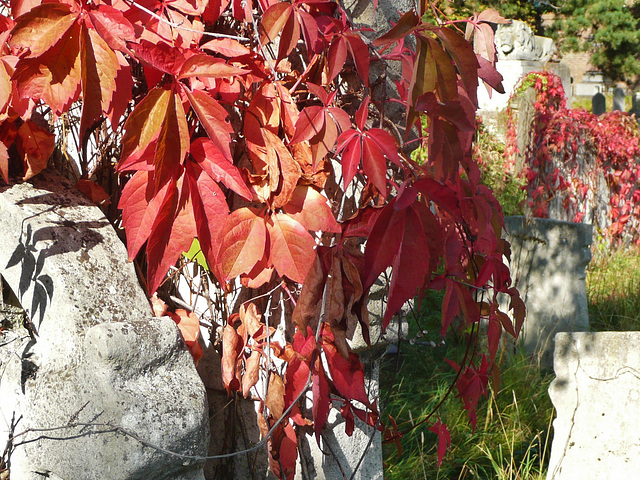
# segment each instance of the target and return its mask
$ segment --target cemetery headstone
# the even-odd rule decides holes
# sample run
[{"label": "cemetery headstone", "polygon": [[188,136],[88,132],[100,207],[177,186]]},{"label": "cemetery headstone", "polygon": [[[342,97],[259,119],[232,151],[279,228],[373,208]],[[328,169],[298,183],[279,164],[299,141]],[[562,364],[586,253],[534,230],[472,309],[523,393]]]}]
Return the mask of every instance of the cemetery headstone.
[{"label": "cemetery headstone", "polygon": [[600,115],[606,112],[606,98],[601,92],[597,92],[592,98],[592,113],[596,115]]},{"label": "cemetery headstone", "polygon": [[619,87],[616,87],[613,92],[613,111],[625,111],[625,90]]},{"label": "cemetery headstone", "polygon": [[634,92],[632,98],[632,107],[629,113],[637,118],[640,117],[640,92]]},{"label": "cemetery headstone", "polygon": [[585,269],[591,258],[590,247],[592,240],[592,225],[520,216],[505,217],[506,238],[511,244],[511,257],[510,266],[515,285],[519,290],[527,308],[526,317],[520,339],[526,353],[537,356],[541,367],[551,369],[553,364],[553,344],[555,333],[563,331],[584,331],[588,329],[589,321],[587,305]]},{"label": "cemetery headstone", "polygon": [[[150,479],[203,480],[203,461],[187,457],[206,455],[209,432],[205,390],[174,321],[167,317],[152,319],[152,312],[123,244],[99,208],[74,189],[73,184],[54,172],[45,171],[28,182],[0,188],[0,273],[25,310],[27,330],[19,328],[0,332],[0,445],[9,445],[10,477],[16,480],[56,479],[117,480]],[[188,455],[182,458],[167,451]]]},{"label": "cemetery headstone", "polygon": [[640,467],[640,418],[636,413],[640,395],[640,332],[609,332],[585,333],[558,333],[555,340],[555,352],[554,365],[556,376],[548,391],[557,413],[553,424],[554,432],[547,480],[621,479],[637,478]]}]

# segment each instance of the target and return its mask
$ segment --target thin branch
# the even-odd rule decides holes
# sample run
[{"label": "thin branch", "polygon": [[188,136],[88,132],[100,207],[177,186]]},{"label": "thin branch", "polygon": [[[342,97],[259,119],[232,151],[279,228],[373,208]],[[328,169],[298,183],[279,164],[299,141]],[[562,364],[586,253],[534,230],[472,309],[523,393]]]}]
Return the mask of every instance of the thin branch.
[{"label": "thin branch", "polygon": [[202,31],[183,26],[179,23],[172,22],[164,18],[152,11],[132,0],[125,0],[125,2],[152,16],[154,18],[164,23],[173,28],[174,28],[215,38],[226,38],[236,40],[240,42],[248,42],[249,39],[242,37],[233,35],[211,32]]}]

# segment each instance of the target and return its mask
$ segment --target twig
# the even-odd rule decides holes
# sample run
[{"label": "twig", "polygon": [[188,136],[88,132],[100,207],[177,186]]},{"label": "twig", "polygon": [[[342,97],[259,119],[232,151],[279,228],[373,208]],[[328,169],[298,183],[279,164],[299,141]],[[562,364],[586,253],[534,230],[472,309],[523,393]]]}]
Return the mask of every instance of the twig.
[{"label": "twig", "polygon": [[124,0],[129,4],[150,15],[160,21],[170,26],[170,27],[215,38],[226,38],[236,40],[240,42],[247,42],[250,40],[243,37],[233,35],[211,32],[202,31],[183,26],[179,23],[172,22],[164,18],[152,11],[132,0]]},{"label": "twig", "polygon": [[151,448],[165,454],[180,458],[199,461],[203,461],[229,458],[249,453],[263,447],[273,434],[275,430],[279,425],[287,416],[303,395],[308,390],[311,380],[311,370],[305,386],[287,409],[283,413],[264,437],[252,447],[244,450],[223,454],[209,456],[191,455],[181,453],[166,449],[143,439],[141,437],[127,429],[107,422],[101,423],[72,422],[65,426],[46,428],[29,428],[13,436],[10,436],[9,441],[13,443],[14,448],[18,446],[37,441],[41,439],[62,440],[66,440],[73,437],[51,437],[44,435],[17,443],[12,442],[17,438],[33,432],[39,432],[44,433],[79,427],[103,427],[107,429],[102,431],[91,433],[108,433],[115,432],[132,438],[144,446]]}]

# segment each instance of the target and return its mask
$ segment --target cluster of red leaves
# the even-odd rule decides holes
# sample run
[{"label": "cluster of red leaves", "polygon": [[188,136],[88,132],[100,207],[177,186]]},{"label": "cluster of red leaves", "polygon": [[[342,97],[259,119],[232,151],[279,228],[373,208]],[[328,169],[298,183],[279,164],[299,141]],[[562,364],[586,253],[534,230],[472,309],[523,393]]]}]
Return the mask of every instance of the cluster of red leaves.
[{"label": "cluster of red leaves", "polygon": [[[533,72],[523,79],[515,94],[531,86],[535,89],[536,95],[533,144],[526,154],[524,174],[527,180],[528,205],[534,216],[548,217],[548,204],[555,198],[561,198],[569,220],[581,222],[587,213],[588,203],[598,196],[598,182],[603,179],[610,194],[608,205],[595,205],[606,210],[607,223],[599,226],[603,233],[612,241],[639,242],[638,228],[640,215],[640,128],[636,120],[626,113],[617,111],[596,116],[584,110],[566,108],[564,92],[560,79],[549,72]],[[508,142],[511,154],[515,151],[515,125],[511,117]]]},{"label": "cluster of red leaves", "polygon": [[[271,431],[269,452],[273,472],[282,478],[293,478],[297,453],[296,428],[312,425],[319,442],[331,408],[340,408],[350,435],[356,418],[381,430],[376,403],[365,392],[363,367],[348,341],[357,325],[368,341],[367,293],[382,272],[392,271],[383,329],[406,302],[430,289],[443,289],[442,335],[459,319],[477,332],[481,320],[488,322],[489,354],[471,355],[459,367],[458,392],[475,426],[475,407],[484,391],[503,330],[516,338],[524,317],[524,308],[503,261],[510,248],[501,238],[502,210],[491,192],[479,183],[480,173],[471,155],[479,81],[502,92],[501,77],[496,71],[492,24],[506,21],[491,9],[469,19],[464,34],[453,23],[436,26],[421,21],[427,4],[406,13],[390,31],[371,42],[352,26],[347,14],[333,0],[255,1],[204,0],[135,1],[11,0],[11,17],[0,17],[0,133],[0,171],[7,182],[14,164],[10,154],[15,143],[21,177],[28,178],[44,167],[53,147],[53,136],[35,122],[32,113],[46,108],[51,122],[81,100],[79,135],[83,143],[103,121],[121,134],[121,153],[116,169],[127,181],[119,200],[130,260],[146,250],[148,294],[154,294],[171,268],[197,237],[213,277],[223,290],[236,278],[246,288],[301,284],[289,321],[293,336],[278,341],[255,303],[244,303],[221,324],[222,379],[226,390],[259,397],[259,425],[265,435]],[[373,61],[403,63],[395,100],[407,107],[406,131],[420,127],[419,116],[426,116],[427,163],[416,165],[399,148],[406,140],[374,125],[384,125],[386,93],[370,88],[369,71]],[[198,321],[194,314],[179,310],[171,314],[197,357]],[[440,436],[438,451],[440,461],[450,440],[447,428],[438,421],[430,428]],[[498,308],[497,293],[508,294],[514,321]],[[305,411],[303,400],[309,390],[314,402],[311,412]],[[415,51],[404,45],[408,35],[414,36]],[[356,94],[347,102],[346,87]],[[276,369],[275,357],[286,366]],[[346,192],[357,192],[347,203]]]}]

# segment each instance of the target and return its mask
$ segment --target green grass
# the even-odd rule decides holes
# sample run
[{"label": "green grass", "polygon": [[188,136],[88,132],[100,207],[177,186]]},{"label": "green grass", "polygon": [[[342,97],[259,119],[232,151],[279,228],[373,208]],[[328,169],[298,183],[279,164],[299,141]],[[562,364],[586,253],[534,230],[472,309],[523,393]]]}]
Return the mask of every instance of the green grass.
[{"label": "green grass", "polygon": [[[500,385],[490,388],[489,395],[479,403],[477,429],[473,432],[461,403],[454,393],[444,400],[439,411],[423,424],[411,429],[428,416],[447,394],[449,387],[455,379],[455,373],[441,358],[458,360],[464,356],[464,342],[452,336],[441,344],[439,330],[441,293],[435,292],[427,297],[422,310],[429,313],[418,316],[419,325],[412,321],[409,337],[414,342],[402,342],[400,355],[385,358],[381,373],[381,390],[383,399],[388,392],[385,410],[396,419],[400,431],[406,432],[402,440],[403,454],[399,455],[394,445],[384,446],[385,480],[480,479],[541,480],[545,478],[552,437],[551,423],[555,414],[547,391],[554,374],[544,374],[521,353],[502,353]],[[618,330],[640,330],[640,248],[629,248],[610,253],[596,252],[587,272],[587,290],[591,329],[595,331]],[[439,418],[447,424],[451,433],[452,444],[439,469],[437,465],[437,436],[427,429]]]},{"label": "green grass", "polygon": [[640,330],[640,249],[634,247],[616,251],[614,254],[607,252],[596,252],[587,270],[587,294],[589,302],[590,328],[594,331],[631,331]]},{"label": "green grass", "polygon": [[[464,356],[465,343],[452,337],[441,343],[438,324],[440,317],[437,305],[442,298],[437,294],[429,296],[423,309],[432,313],[419,318],[420,326],[411,326],[410,339],[420,331],[428,328],[429,332],[413,343],[406,342],[401,345],[401,356],[388,358],[382,366],[382,392],[390,392],[384,409],[396,419],[400,431],[407,432],[402,439],[403,454],[399,455],[394,445],[385,445],[385,479],[396,480],[427,479],[543,479],[550,446],[549,428],[554,413],[546,391],[553,376],[543,375],[521,354],[503,354],[500,386],[490,388],[488,398],[481,401],[477,413],[477,426],[474,433],[460,401],[453,392],[447,397],[448,389],[456,377],[452,367],[442,361],[443,357],[458,360]],[[448,425],[453,441],[439,469],[437,465],[437,436],[427,429],[439,418]],[[426,422],[411,429],[428,416],[442,400],[439,411]],[[436,346],[429,346],[431,340]]]}]

